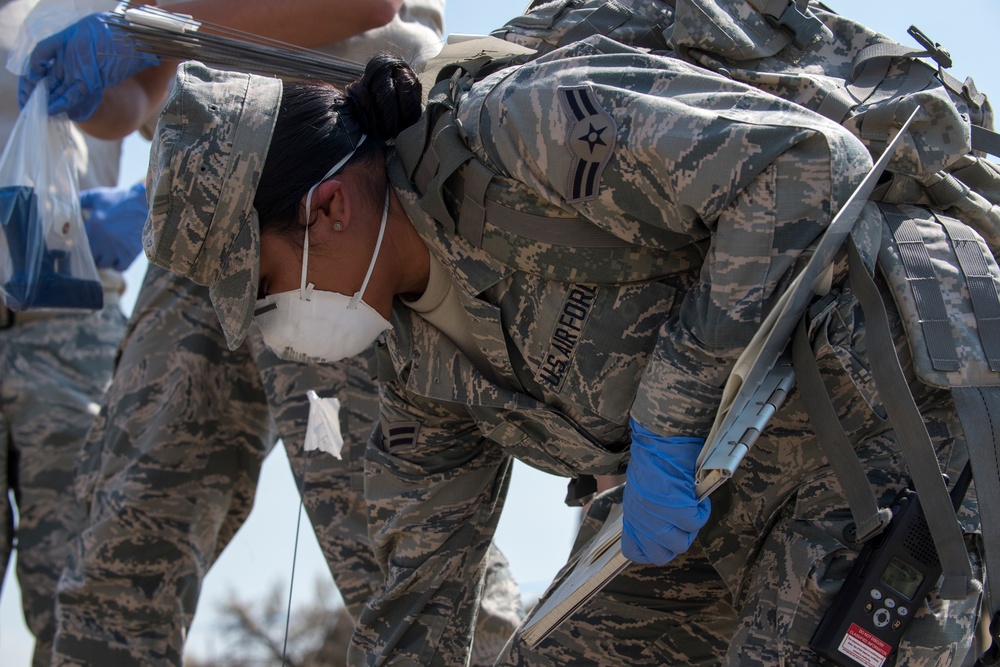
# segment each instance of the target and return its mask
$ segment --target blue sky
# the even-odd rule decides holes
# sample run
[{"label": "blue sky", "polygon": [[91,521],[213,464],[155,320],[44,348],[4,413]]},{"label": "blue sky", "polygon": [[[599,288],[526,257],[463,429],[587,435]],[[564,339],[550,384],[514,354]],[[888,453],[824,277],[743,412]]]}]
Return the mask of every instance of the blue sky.
[{"label": "blue sky", "polygon": [[[262,596],[277,581],[287,588],[291,564],[298,499],[283,451],[280,446],[265,464],[255,507],[249,520],[222,555],[207,579],[187,647],[201,656],[218,655],[227,649],[212,638],[217,608],[233,593],[244,600]],[[1000,75],[997,71],[996,26],[1000,24],[1000,4],[995,0],[953,0],[947,4],[934,0],[826,0],[837,11],[865,23],[904,44],[914,44],[905,32],[912,23],[950,50],[955,63],[952,73],[960,78],[972,75],[981,91],[992,93],[1000,105]],[[530,594],[538,594],[567,557],[577,513],[561,504],[566,483],[520,465],[516,467],[512,487],[497,539],[523,589]],[[483,33],[522,12],[529,0],[450,0],[446,15],[446,30],[458,33]],[[4,667],[28,667],[32,639],[24,628],[19,608],[19,592],[8,575],[0,602],[0,651]],[[312,532],[304,529],[300,544],[296,576],[295,600],[311,600],[313,581],[329,577]],[[121,182],[130,183],[144,176],[148,143],[132,137],[127,141]],[[128,274],[130,288],[125,300],[129,308],[146,265],[138,260]]]}]

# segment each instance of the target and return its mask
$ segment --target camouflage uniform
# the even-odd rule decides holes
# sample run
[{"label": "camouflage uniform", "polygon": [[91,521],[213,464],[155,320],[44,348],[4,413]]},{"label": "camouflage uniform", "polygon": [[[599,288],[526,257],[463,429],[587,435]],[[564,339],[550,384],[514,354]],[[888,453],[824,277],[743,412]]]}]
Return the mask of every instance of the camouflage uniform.
[{"label": "camouflage uniform", "polygon": [[[497,173],[486,194],[502,206],[542,215],[577,215],[634,244],[663,251],[634,257],[633,270],[650,257],[666,263],[658,281],[606,284],[549,280],[538,276],[573,263],[574,248],[500,240],[487,224],[480,249],[453,232],[462,204],[445,198],[445,210],[423,203],[406,165],[389,164],[397,194],[433,256],[448,269],[490,369],[476,368],[446,337],[399,303],[393,313],[393,329],[377,347],[382,391],[380,427],[366,453],[366,485],[375,549],[394,583],[364,609],[352,649],[355,662],[389,654],[388,663],[454,664],[465,645],[481,563],[502,508],[512,456],[560,476],[619,473],[628,459],[628,418],[666,435],[707,434],[730,368],[789,279],[791,271],[872,162],[865,147],[838,125],[785,101],[689,65],[594,38],[486,77],[455,94],[456,127],[475,156]],[[515,639],[501,664],[599,665],[626,657],[629,664],[818,664],[823,661],[806,648],[819,617],[845,575],[856,549],[842,535],[851,515],[806,419],[801,396],[795,392],[729,484],[713,496],[713,514],[692,550],[664,568],[632,567],[534,652]],[[825,381],[876,489],[885,501],[906,482],[900,456],[864,367],[865,331],[852,291],[841,286],[810,323],[810,334]],[[980,596],[975,591],[962,601],[931,598],[902,646],[899,664],[950,664],[968,650]],[[954,474],[965,459],[963,438],[948,394],[920,387],[917,397],[944,467]],[[868,209],[855,235],[873,257],[871,230],[882,222]],[[975,504],[970,500],[965,528],[974,564],[978,564]],[[900,328],[900,354],[908,357]]]},{"label": "camouflage uniform", "polygon": [[[352,616],[357,617],[364,602],[380,589],[383,575],[369,545],[363,499],[362,450],[377,413],[376,390],[366,360],[359,357],[336,365],[312,367],[280,360],[265,348],[258,332],[240,349],[229,351],[207,289],[151,265],[147,273],[115,365],[114,380],[86,445],[81,471],[81,490],[88,512],[82,534],[71,546],[70,562],[59,584],[59,627],[53,664],[80,665],[181,664],[184,640],[194,613],[203,577],[251,511],[261,462],[281,437],[298,484],[306,470],[304,504],[337,585]],[[359,59],[385,48],[402,49],[411,55],[440,37],[443,3],[436,0],[407,1],[398,18],[386,28],[329,49],[338,55]],[[487,655],[480,664],[490,664],[521,617],[519,591],[510,585],[504,557],[495,551],[492,562],[499,571],[480,643]],[[306,391],[340,398],[344,437],[343,462],[321,452],[307,454],[301,449],[309,413]]]},{"label": "camouflage uniform", "polygon": [[[36,639],[33,665],[48,665],[55,628],[53,611],[57,581],[66,559],[66,544],[81,522],[81,509],[72,502],[77,456],[111,376],[115,348],[124,333],[125,321],[117,302],[125,284],[119,272],[100,271],[105,288],[105,306],[101,311],[70,314],[12,313],[0,303],[0,583],[3,579],[16,540],[17,576],[26,624]],[[117,185],[121,143],[95,140],[76,132],[74,137],[85,159],[80,172],[80,189]],[[30,6],[0,1],[0,57],[5,62]],[[17,78],[5,69],[0,74],[0,137],[5,144],[19,112],[17,101]],[[18,522],[15,532],[10,493],[16,503]]]},{"label": "camouflage uniform", "polygon": [[[619,474],[629,459],[629,418],[666,436],[707,434],[731,368],[830,221],[872,163],[865,146],[841,126],[795,104],[691,65],[595,37],[475,81],[453,69],[432,92],[426,117],[399,135],[387,167],[395,193],[435,262],[445,269],[463,324],[459,345],[401,300],[394,302],[390,330],[375,344],[380,384],[380,417],[365,454],[365,494],[375,555],[388,576],[385,590],[365,604],[348,654],[351,664],[462,664],[466,661],[489,549],[506,496],[513,457],[558,476]],[[692,549],[664,568],[632,567],[534,652],[515,636],[500,664],[819,664],[806,643],[857,553],[843,532],[851,514],[809,426],[801,395],[794,391],[733,478],[713,496],[713,514]],[[151,158],[151,214],[143,235],[147,257],[209,286],[229,339],[240,340],[253,318],[259,251],[251,203],[274,126],[281,89],[260,77],[244,79],[189,63],[162,118]],[[808,334],[825,385],[874,487],[883,501],[906,482],[901,455],[867,368],[866,328],[840,256],[834,268],[833,290],[810,311]],[[946,665],[967,654],[980,596],[976,581],[964,599],[944,601],[932,594],[901,647],[899,664]],[[942,468],[953,475],[967,455],[949,394],[912,382]],[[868,205],[852,233],[869,270],[878,251],[883,219],[876,205]],[[962,514],[974,573],[981,580],[976,503],[971,495]],[[222,221],[174,203],[180,193],[230,209]],[[592,534],[622,490],[616,489],[595,500],[585,527]],[[913,369],[899,319],[890,305],[898,352],[910,377]],[[553,238],[569,227],[565,243],[531,239],[545,225]],[[466,164],[465,180],[445,180],[441,170]],[[535,214],[518,234],[489,221],[521,222]],[[618,254],[591,242],[628,241]],[[430,135],[434,149],[413,150]]]}]

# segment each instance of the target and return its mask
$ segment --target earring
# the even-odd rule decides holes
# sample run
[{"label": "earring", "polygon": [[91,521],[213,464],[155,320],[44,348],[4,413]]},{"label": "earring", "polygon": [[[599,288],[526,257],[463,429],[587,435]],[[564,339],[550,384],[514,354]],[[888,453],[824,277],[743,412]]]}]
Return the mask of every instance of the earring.
[{"label": "earring", "polygon": [[334,223],[334,230],[338,232],[343,230],[343,226],[341,222],[338,221]]}]

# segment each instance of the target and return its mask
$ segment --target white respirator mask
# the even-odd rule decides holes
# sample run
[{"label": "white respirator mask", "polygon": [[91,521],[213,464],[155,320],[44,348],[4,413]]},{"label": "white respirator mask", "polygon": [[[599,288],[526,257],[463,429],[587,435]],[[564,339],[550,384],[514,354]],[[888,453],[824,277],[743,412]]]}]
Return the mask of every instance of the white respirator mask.
[{"label": "white respirator mask", "polygon": [[[381,333],[392,328],[390,323],[362,299],[376,263],[386,227],[389,204],[389,192],[387,188],[379,232],[373,256],[360,289],[352,296],[314,289],[313,283],[306,284],[309,242],[308,221],[305,230],[300,289],[271,295],[256,301],[254,315],[266,345],[281,358],[290,361],[310,363],[331,363],[359,354],[367,349]],[[333,176],[353,154],[353,150],[309,190],[306,199],[306,212],[309,216],[312,195],[318,185]],[[355,149],[366,139],[363,134]]]}]

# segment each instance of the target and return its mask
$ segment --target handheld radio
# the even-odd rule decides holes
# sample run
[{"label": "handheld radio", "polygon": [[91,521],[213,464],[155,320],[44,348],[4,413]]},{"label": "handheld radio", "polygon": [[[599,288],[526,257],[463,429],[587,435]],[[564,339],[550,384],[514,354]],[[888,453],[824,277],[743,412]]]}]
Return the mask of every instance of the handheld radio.
[{"label": "handheld radio", "polygon": [[[938,555],[916,492],[909,488],[903,488],[892,503],[892,519],[884,531],[865,543],[841,589],[820,623],[810,643],[810,648],[843,667],[881,667],[896,653],[902,637],[911,620],[929,593],[938,583],[942,570]],[[952,505],[958,510],[971,480],[971,467],[967,463],[951,493]]]}]

